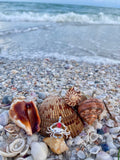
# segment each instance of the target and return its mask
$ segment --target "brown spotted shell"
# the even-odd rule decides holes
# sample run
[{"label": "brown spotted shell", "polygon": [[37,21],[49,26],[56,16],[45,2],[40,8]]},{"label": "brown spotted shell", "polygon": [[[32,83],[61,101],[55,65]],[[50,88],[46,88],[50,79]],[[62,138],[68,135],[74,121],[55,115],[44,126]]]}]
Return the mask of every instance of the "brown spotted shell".
[{"label": "brown spotted shell", "polygon": [[81,102],[83,98],[83,95],[82,97],[81,92],[78,92],[74,90],[74,87],[70,88],[67,92],[65,96],[65,100],[68,105],[73,107],[74,106],[78,105],[80,101]]},{"label": "brown spotted shell", "polygon": [[78,112],[81,118],[85,121],[90,125],[93,124],[93,123],[99,116],[103,111],[104,110],[104,106],[103,102],[97,99],[92,99],[94,98],[87,100],[86,100],[80,103],[78,108]]},{"label": "brown spotted shell", "polygon": [[60,115],[61,117],[61,122],[65,125],[67,126],[67,130],[70,131],[70,135],[73,137],[77,136],[82,130],[83,129],[83,125],[80,118],[79,117],[74,110],[65,103],[64,99],[61,98],[57,96],[51,96],[47,98],[46,98],[39,107],[39,112],[41,119],[41,129],[40,131],[42,135],[47,136],[48,136],[47,131],[47,127],[49,127],[54,123],[58,122]]}]

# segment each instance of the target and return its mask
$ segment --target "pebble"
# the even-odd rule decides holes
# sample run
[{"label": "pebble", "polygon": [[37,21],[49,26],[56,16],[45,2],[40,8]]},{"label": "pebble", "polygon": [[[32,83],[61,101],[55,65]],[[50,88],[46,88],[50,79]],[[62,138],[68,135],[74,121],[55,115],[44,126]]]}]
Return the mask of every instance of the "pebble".
[{"label": "pebble", "polygon": [[42,92],[39,92],[38,95],[39,98],[43,100],[46,98],[46,94]]},{"label": "pebble", "polygon": [[2,104],[4,104],[8,105],[12,103],[12,101],[13,97],[11,96],[5,95],[7,96],[4,96],[2,100]]},{"label": "pebble", "polygon": [[33,157],[34,160],[46,160],[48,155],[48,149],[47,145],[43,142],[33,142],[31,145],[31,153]]},{"label": "pebble", "polygon": [[86,157],[84,152],[80,150],[80,151],[77,152],[77,156],[81,159],[85,159],[85,157]]},{"label": "pebble", "polygon": [[108,152],[110,148],[109,147],[106,143],[103,143],[101,144],[102,150],[106,152],[107,150]]}]

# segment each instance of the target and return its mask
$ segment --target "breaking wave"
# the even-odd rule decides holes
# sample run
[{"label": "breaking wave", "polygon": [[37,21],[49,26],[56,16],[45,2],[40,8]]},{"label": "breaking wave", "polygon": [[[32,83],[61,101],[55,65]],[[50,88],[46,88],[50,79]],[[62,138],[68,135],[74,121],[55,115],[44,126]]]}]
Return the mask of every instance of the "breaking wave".
[{"label": "breaking wave", "polygon": [[17,12],[11,13],[9,14],[0,12],[0,21],[19,21],[24,22],[28,21],[33,22],[45,21],[52,22],[62,22],[60,23],[69,22],[74,22],[82,24],[120,24],[120,17],[119,15],[105,14],[102,12],[101,12],[98,14],[78,14],[73,12],[58,14],[54,15],[56,14],[45,13],[43,14],[36,12],[38,13],[32,12]]}]

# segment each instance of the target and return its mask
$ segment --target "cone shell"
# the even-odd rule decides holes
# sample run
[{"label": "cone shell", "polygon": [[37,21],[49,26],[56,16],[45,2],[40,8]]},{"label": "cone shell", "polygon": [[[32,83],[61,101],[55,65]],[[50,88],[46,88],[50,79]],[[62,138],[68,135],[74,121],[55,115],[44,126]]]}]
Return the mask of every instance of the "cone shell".
[{"label": "cone shell", "polygon": [[79,117],[74,110],[65,103],[64,99],[61,98],[57,96],[51,96],[47,98],[43,101],[43,102],[39,107],[39,112],[41,119],[41,131],[40,131],[42,135],[47,136],[46,130],[47,132],[47,127],[49,127],[54,123],[58,122],[60,115],[62,119],[61,120],[62,123],[67,126],[67,130],[70,131],[70,135],[73,137],[77,136],[82,130],[83,129],[83,125],[80,118]]},{"label": "cone shell", "polygon": [[79,101],[80,103],[83,99],[84,101],[85,95],[84,98],[82,94],[81,96],[81,92],[78,92],[74,90],[74,87],[73,87],[69,89],[65,96],[65,100],[68,105],[71,106],[75,106],[79,104]]},{"label": "cone shell", "polygon": [[26,131],[28,135],[32,135],[32,133],[37,132],[40,130],[40,119],[38,111],[36,106],[34,102],[33,101],[27,102],[18,100],[14,102],[11,105],[11,107],[9,111],[9,115],[12,121],[21,128],[22,128]]},{"label": "cone shell", "polygon": [[90,125],[93,124],[93,123],[99,116],[103,111],[104,110],[104,106],[103,102],[97,99],[88,99],[90,100],[86,100],[82,102],[81,102],[78,108],[78,112],[81,118],[85,121]]},{"label": "cone shell", "polygon": [[47,137],[48,138],[44,138],[43,140],[50,148],[54,153],[59,154],[60,154],[68,150],[69,149],[66,144],[63,138],[59,138]]}]

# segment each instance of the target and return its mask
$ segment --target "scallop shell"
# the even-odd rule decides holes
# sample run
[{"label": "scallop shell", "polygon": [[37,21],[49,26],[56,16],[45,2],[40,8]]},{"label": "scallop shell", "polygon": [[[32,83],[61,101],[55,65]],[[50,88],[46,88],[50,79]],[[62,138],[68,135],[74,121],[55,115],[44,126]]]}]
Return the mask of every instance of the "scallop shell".
[{"label": "scallop shell", "polygon": [[64,99],[63,99],[58,96],[51,96],[47,98],[42,102],[42,103],[39,108],[39,112],[41,119],[41,131],[40,131],[42,135],[47,136],[49,135],[46,133],[47,129],[47,127],[49,127],[54,123],[58,122],[60,115],[62,119],[61,120],[67,128],[68,131],[70,131],[70,135],[73,137],[77,136],[82,130],[83,129],[83,125],[80,118],[79,117],[74,110],[65,103]]},{"label": "scallop shell", "polygon": [[50,148],[54,153],[59,154],[60,154],[68,150],[69,149],[66,144],[63,138],[59,138],[47,137],[48,138],[44,138],[43,140]]},{"label": "scallop shell", "polygon": [[81,118],[85,121],[90,125],[93,124],[93,123],[99,116],[103,111],[104,110],[104,106],[103,102],[97,99],[88,99],[90,100],[86,100],[82,102],[81,102],[78,108],[78,112]]},{"label": "scallop shell", "polygon": [[81,96],[81,92],[78,92],[74,90],[74,87],[73,87],[69,89],[65,96],[65,100],[68,105],[71,106],[75,106],[79,104],[79,102],[84,101],[82,100],[86,99],[86,97],[82,95]]},{"label": "scallop shell", "polygon": [[36,106],[34,102],[32,101],[28,102],[17,100],[11,104],[11,107],[9,111],[9,115],[12,121],[17,125],[22,128],[26,131],[28,135],[32,135],[32,133],[37,132],[40,130],[40,119],[38,111]]}]

